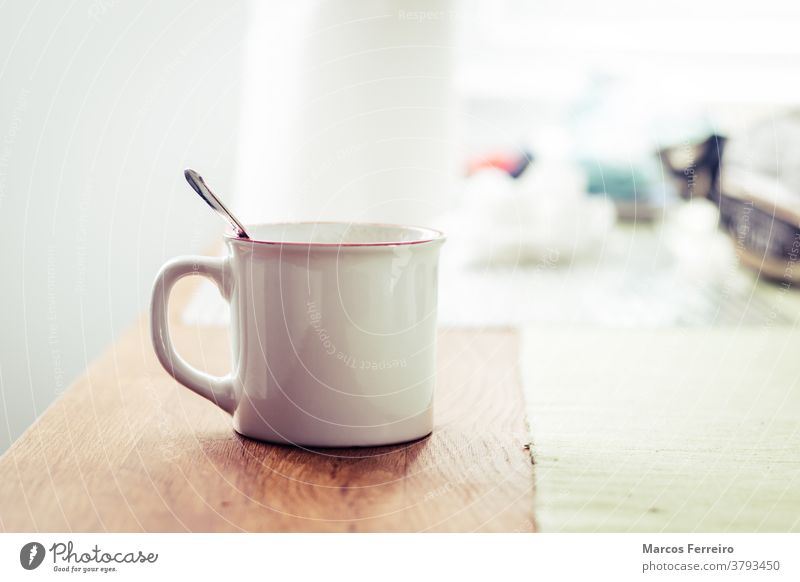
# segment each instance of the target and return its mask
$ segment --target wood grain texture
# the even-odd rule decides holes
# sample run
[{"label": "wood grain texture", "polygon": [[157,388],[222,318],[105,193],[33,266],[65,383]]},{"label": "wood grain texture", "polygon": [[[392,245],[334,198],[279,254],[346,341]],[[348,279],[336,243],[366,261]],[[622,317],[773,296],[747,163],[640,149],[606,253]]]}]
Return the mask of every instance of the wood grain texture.
[{"label": "wood grain texture", "polygon": [[800,333],[790,328],[764,326],[703,329],[621,330],[546,327],[523,334],[523,367],[536,462],[537,520],[543,531],[574,531],[781,532],[800,531],[800,361],[797,355]]},{"label": "wood grain texture", "polygon": [[[508,331],[441,331],[435,429],[432,437],[410,444],[379,448],[306,450],[251,441],[233,433],[229,415],[176,383],[158,366],[149,343],[148,327],[143,320],[114,344],[0,459],[0,529],[4,531],[520,531],[536,529],[533,513],[533,469],[526,447],[528,440],[518,368],[518,338]],[[193,363],[216,374],[227,369],[229,350],[224,331],[181,326],[174,317],[173,336],[180,352]],[[175,303],[186,301],[187,287],[181,283]]]}]

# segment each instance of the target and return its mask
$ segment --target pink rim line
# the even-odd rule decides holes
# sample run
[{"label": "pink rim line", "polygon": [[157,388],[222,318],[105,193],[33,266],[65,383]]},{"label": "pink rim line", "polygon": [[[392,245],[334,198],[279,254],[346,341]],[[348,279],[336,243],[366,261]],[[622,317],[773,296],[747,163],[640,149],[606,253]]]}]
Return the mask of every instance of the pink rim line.
[{"label": "pink rim line", "polygon": [[231,241],[245,243],[290,246],[346,247],[369,247],[414,245],[440,241],[447,239],[444,233],[438,230],[426,227],[385,223],[322,221],[298,221],[292,222],[264,223],[245,225],[245,229],[257,228],[261,226],[323,225],[337,224],[349,227],[354,225],[376,227],[389,227],[398,229],[424,231],[432,234],[431,236],[417,240],[403,241],[349,242],[328,242],[260,240],[239,238],[234,231],[227,231],[224,236]]}]

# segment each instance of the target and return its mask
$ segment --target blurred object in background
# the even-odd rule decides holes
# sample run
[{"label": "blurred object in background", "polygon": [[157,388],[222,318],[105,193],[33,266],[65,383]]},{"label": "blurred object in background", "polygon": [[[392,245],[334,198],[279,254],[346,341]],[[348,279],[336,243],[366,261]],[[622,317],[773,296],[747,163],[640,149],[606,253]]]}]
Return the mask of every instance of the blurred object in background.
[{"label": "blurred object in background", "polygon": [[663,192],[667,186],[663,183],[656,164],[650,159],[646,157],[623,166],[620,162],[588,159],[581,160],[580,164],[587,176],[587,192],[593,195],[606,197],[614,203],[620,220],[632,222],[648,222],[661,218],[665,207]]},{"label": "blurred object in background", "polygon": [[436,217],[453,205],[451,194],[456,171],[455,123],[458,112],[453,88],[454,26],[457,17],[449,0],[391,0],[377,3],[358,0],[345,0],[333,3],[250,2],[251,14],[245,49],[244,99],[238,181],[233,206],[252,221],[310,220],[348,220],[437,225]]},{"label": "blurred object in background", "polygon": [[737,256],[743,264],[757,271],[765,278],[780,281],[788,288],[794,280],[794,270],[800,254],[800,112],[794,111],[765,119],[745,132],[732,136],[723,158],[723,168],[720,179],[721,198],[719,205],[722,225],[734,241]]},{"label": "blurred object in background", "polygon": [[687,139],[683,143],[661,149],[658,153],[660,161],[671,177],[681,198],[687,200],[694,198],[706,198],[713,201],[718,202],[719,198],[719,183],[718,179],[726,138],[719,135],[713,134],[700,141],[691,141]]},{"label": "blurred object in background", "polygon": [[728,238],[719,228],[719,213],[716,203],[704,198],[694,198],[673,208],[665,217],[660,234],[661,239],[673,262],[672,268],[677,276],[700,283],[709,287],[730,285],[731,275],[736,266],[736,260]]},{"label": "blurred object in background", "polygon": [[481,266],[526,265],[543,261],[553,264],[584,258],[600,245],[615,221],[614,205],[606,199],[587,196],[586,175],[580,166],[566,159],[543,154],[519,173],[515,170],[525,162],[506,164],[512,170],[500,170],[501,164],[492,164],[466,180],[463,205],[458,215],[459,222],[451,239],[463,242],[464,262]]},{"label": "blurred object in background", "polygon": [[480,155],[473,158],[468,161],[466,175],[470,177],[486,169],[495,169],[503,171],[513,178],[519,178],[526,169],[534,160],[533,156],[531,152],[523,149],[514,151],[502,152],[496,152]]},{"label": "blurred object in background", "polygon": [[697,134],[706,128],[705,120],[693,109],[670,102],[654,103],[650,87],[641,87],[630,78],[597,73],[589,76],[585,92],[573,105],[563,123],[569,128],[575,144],[573,155],[585,170],[588,178],[587,190],[592,194],[605,196],[614,202],[620,220],[635,222],[648,222],[662,218],[665,208],[674,204],[676,196],[674,185],[665,178],[661,166],[652,154],[665,141]]},{"label": "blurred object in background", "polygon": [[791,283],[795,264],[800,256],[800,112],[768,117],[747,130],[736,132],[728,138],[714,134],[696,142],[687,142],[659,151],[660,158],[674,179],[681,197],[688,200],[707,199],[718,208],[719,224],[732,240],[736,256],[740,262],[766,279]]}]

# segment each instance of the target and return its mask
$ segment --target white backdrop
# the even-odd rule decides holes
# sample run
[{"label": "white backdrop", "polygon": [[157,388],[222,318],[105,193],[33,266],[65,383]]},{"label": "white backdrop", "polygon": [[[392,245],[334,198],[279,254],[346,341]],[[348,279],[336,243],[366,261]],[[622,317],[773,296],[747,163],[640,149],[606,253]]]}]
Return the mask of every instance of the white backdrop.
[{"label": "white backdrop", "polygon": [[181,172],[186,164],[199,168],[220,189],[232,182],[238,120],[240,56],[246,6],[243,2],[216,2],[212,0],[173,0],[169,2],[130,2],[119,0],[78,0],[71,2],[7,1],[0,8],[0,271],[0,451],[5,449],[118,333],[146,308],[153,276],[165,258],[207,246],[222,226],[187,187]]}]

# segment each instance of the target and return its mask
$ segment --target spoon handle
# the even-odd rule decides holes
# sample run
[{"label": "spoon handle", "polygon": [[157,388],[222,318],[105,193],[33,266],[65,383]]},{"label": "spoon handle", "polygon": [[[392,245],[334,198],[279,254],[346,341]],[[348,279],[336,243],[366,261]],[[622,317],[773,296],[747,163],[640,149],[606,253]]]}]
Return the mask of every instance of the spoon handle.
[{"label": "spoon handle", "polygon": [[236,232],[239,238],[249,238],[244,227],[215,195],[205,183],[202,177],[195,171],[191,169],[186,169],[183,174],[190,185],[205,202],[213,209],[226,218]]}]

